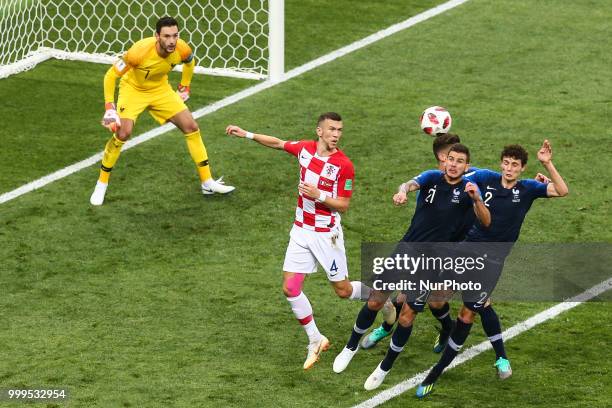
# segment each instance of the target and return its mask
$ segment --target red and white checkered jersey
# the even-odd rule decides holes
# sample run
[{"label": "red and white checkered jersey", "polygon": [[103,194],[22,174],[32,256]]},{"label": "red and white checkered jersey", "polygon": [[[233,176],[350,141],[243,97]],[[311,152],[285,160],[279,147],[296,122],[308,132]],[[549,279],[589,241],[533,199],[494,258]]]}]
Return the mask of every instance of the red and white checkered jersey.
[{"label": "red and white checkered jersey", "polygon": [[[313,140],[301,140],[303,141],[286,142],[283,147],[287,152],[297,157],[300,164],[300,182],[313,184],[322,192],[331,198],[344,197],[351,197],[353,188],[354,168],[349,158],[340,150],[327,157],[318,156],[316,152],[317,141]],[[321,232],[327,232],[334,226],[340,224],[340,214],[326,205],[308,197],[299,195],[296,211],[295,225],[310,230]]]}]

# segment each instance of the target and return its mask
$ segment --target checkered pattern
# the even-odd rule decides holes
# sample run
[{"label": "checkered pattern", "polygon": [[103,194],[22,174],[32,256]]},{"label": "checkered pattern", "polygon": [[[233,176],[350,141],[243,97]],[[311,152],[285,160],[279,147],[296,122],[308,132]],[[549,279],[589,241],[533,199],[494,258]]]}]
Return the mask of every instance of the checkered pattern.
[{"label": "checkered pattern", "polygon": [[[285,143],[284,148],[287,152],[297,157],[300,164],[300,182],[316,185],[318,189],[331,198],[343,197],[351,197],[354,174],[353,164],[350,160],[342,151],[338,150],[329,157],[321,157],[316,154],[316,140],[302,140],[302,141],[290,142]],[[299,195],[296,211],[295,225],[310,230],[321,232],[327,232],[340,223],[340,216],[338,212],[317,201],[305,196]]]}]

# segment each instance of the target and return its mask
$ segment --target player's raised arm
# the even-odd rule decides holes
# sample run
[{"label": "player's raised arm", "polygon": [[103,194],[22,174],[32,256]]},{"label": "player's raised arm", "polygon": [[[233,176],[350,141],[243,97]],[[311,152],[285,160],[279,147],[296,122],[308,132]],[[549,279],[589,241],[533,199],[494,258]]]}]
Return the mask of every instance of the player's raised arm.
[{"label": "player's raised arm", "polygon": [[407,194],[410,192],[415,191],[420,189],[420,186],[416,180],[412,179],[407,182],[403,183],[399,186],[398,192],[393,196],[393,201],[394,205],[399,206],[407,203]]},{"label": "player's raised arm", "polygon": [[485,206],[482,197],[476,183],[468,182],[465,187],[465,190],[473,201],[474,203],[474,211],[480,223],[485,227],[489,227],[491,223],[491,217],[489,209]]},{"label": "player's raised arm", "polygon": [[413,191],[420,190],[422,185],[426,185],[441,174],[440,170],[428,170],[423,172],[407,182],[400,185],[398,193],[395,194],[393,198],[394,205],[398,206],[407,203],[407,194]]},{"label": "player's raised arm", "polygon": [[551,182],[547,186],[547,197],[564,197],[570,192],[564,180],[556,169],[552,162],[552,148],[548,140],[544,140],[543,144],[537,154],[538,159],[549,173]]},{"label": "player's raised arm", "polygon": [[282,150],[286,142],[286,141],[275,137],[262,134],[257,134],[250,132],[246,131],[238,126],[234,125],[229,125],[226,129],[226,134],[242,138],[246,138],[251,139],[267,147]]}]

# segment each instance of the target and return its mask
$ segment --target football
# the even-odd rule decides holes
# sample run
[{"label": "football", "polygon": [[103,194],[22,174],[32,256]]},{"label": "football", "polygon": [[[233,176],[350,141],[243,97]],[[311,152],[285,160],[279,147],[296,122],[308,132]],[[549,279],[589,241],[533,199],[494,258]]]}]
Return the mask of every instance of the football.
[{"label": "football", "polygon": [[429,135],[435,136],[435,135],[448,133],[452,124],[452,119],[450,114],[446,108],[438,106],[434,106],[426,109],[422,114],[420,118],[420,124],[423,131]]}]

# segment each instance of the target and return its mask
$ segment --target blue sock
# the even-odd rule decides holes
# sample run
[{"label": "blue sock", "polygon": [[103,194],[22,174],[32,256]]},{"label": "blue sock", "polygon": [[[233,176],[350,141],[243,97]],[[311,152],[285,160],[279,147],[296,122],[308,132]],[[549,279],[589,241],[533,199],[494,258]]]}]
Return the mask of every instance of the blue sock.
[{"label": "blue sock", "polygon": [[360,340],[363,335],[371,326],[374,322],[376,318],[378,311],[369,309],[368,305],[366,302],[358,314],[355,324],[348,342],[346,347],[353,351],[357,349]]},{"label": "blue sock", "polygon": [[393,328],[393,325],[389,325],[386,321],[383,321],[382,325],[383,329],[387,332],[391,332]]},{"label": "blue sock", "polygon": [[507,358],[501,332],[501,326],[499,318],[492,306],[488,306],[479,311],[483,328],[491,343],[496,354],[496,359],[501,357],[505,359]]},{"label": "blue sock", "polygon": [[428,385],[434,383],[442,373],[443,371],[454,359],[463,345],[469,334],[472,325],[471,323],[467,324],[462,321],[458,318],[454,329],[439,361],[431,370],[423,382],[424,385]]},{"label": "blue sock", "polygon": [[410,336],[412,331],[412,325],[405,327],[398,323],[397,327],[393,335],[386,355],[381,364],[381,369],[385,371],[389,371],[400,352],[402,351]]},{"label": "blue sock", "polygon": [[450,316],[450,308],[448,303],[445,303],[443,307],[439,309],[432,308],[431,306],[429,307],[432,314],[441,324],[443,332],[450,333],[452,330],[452,320]]}]

